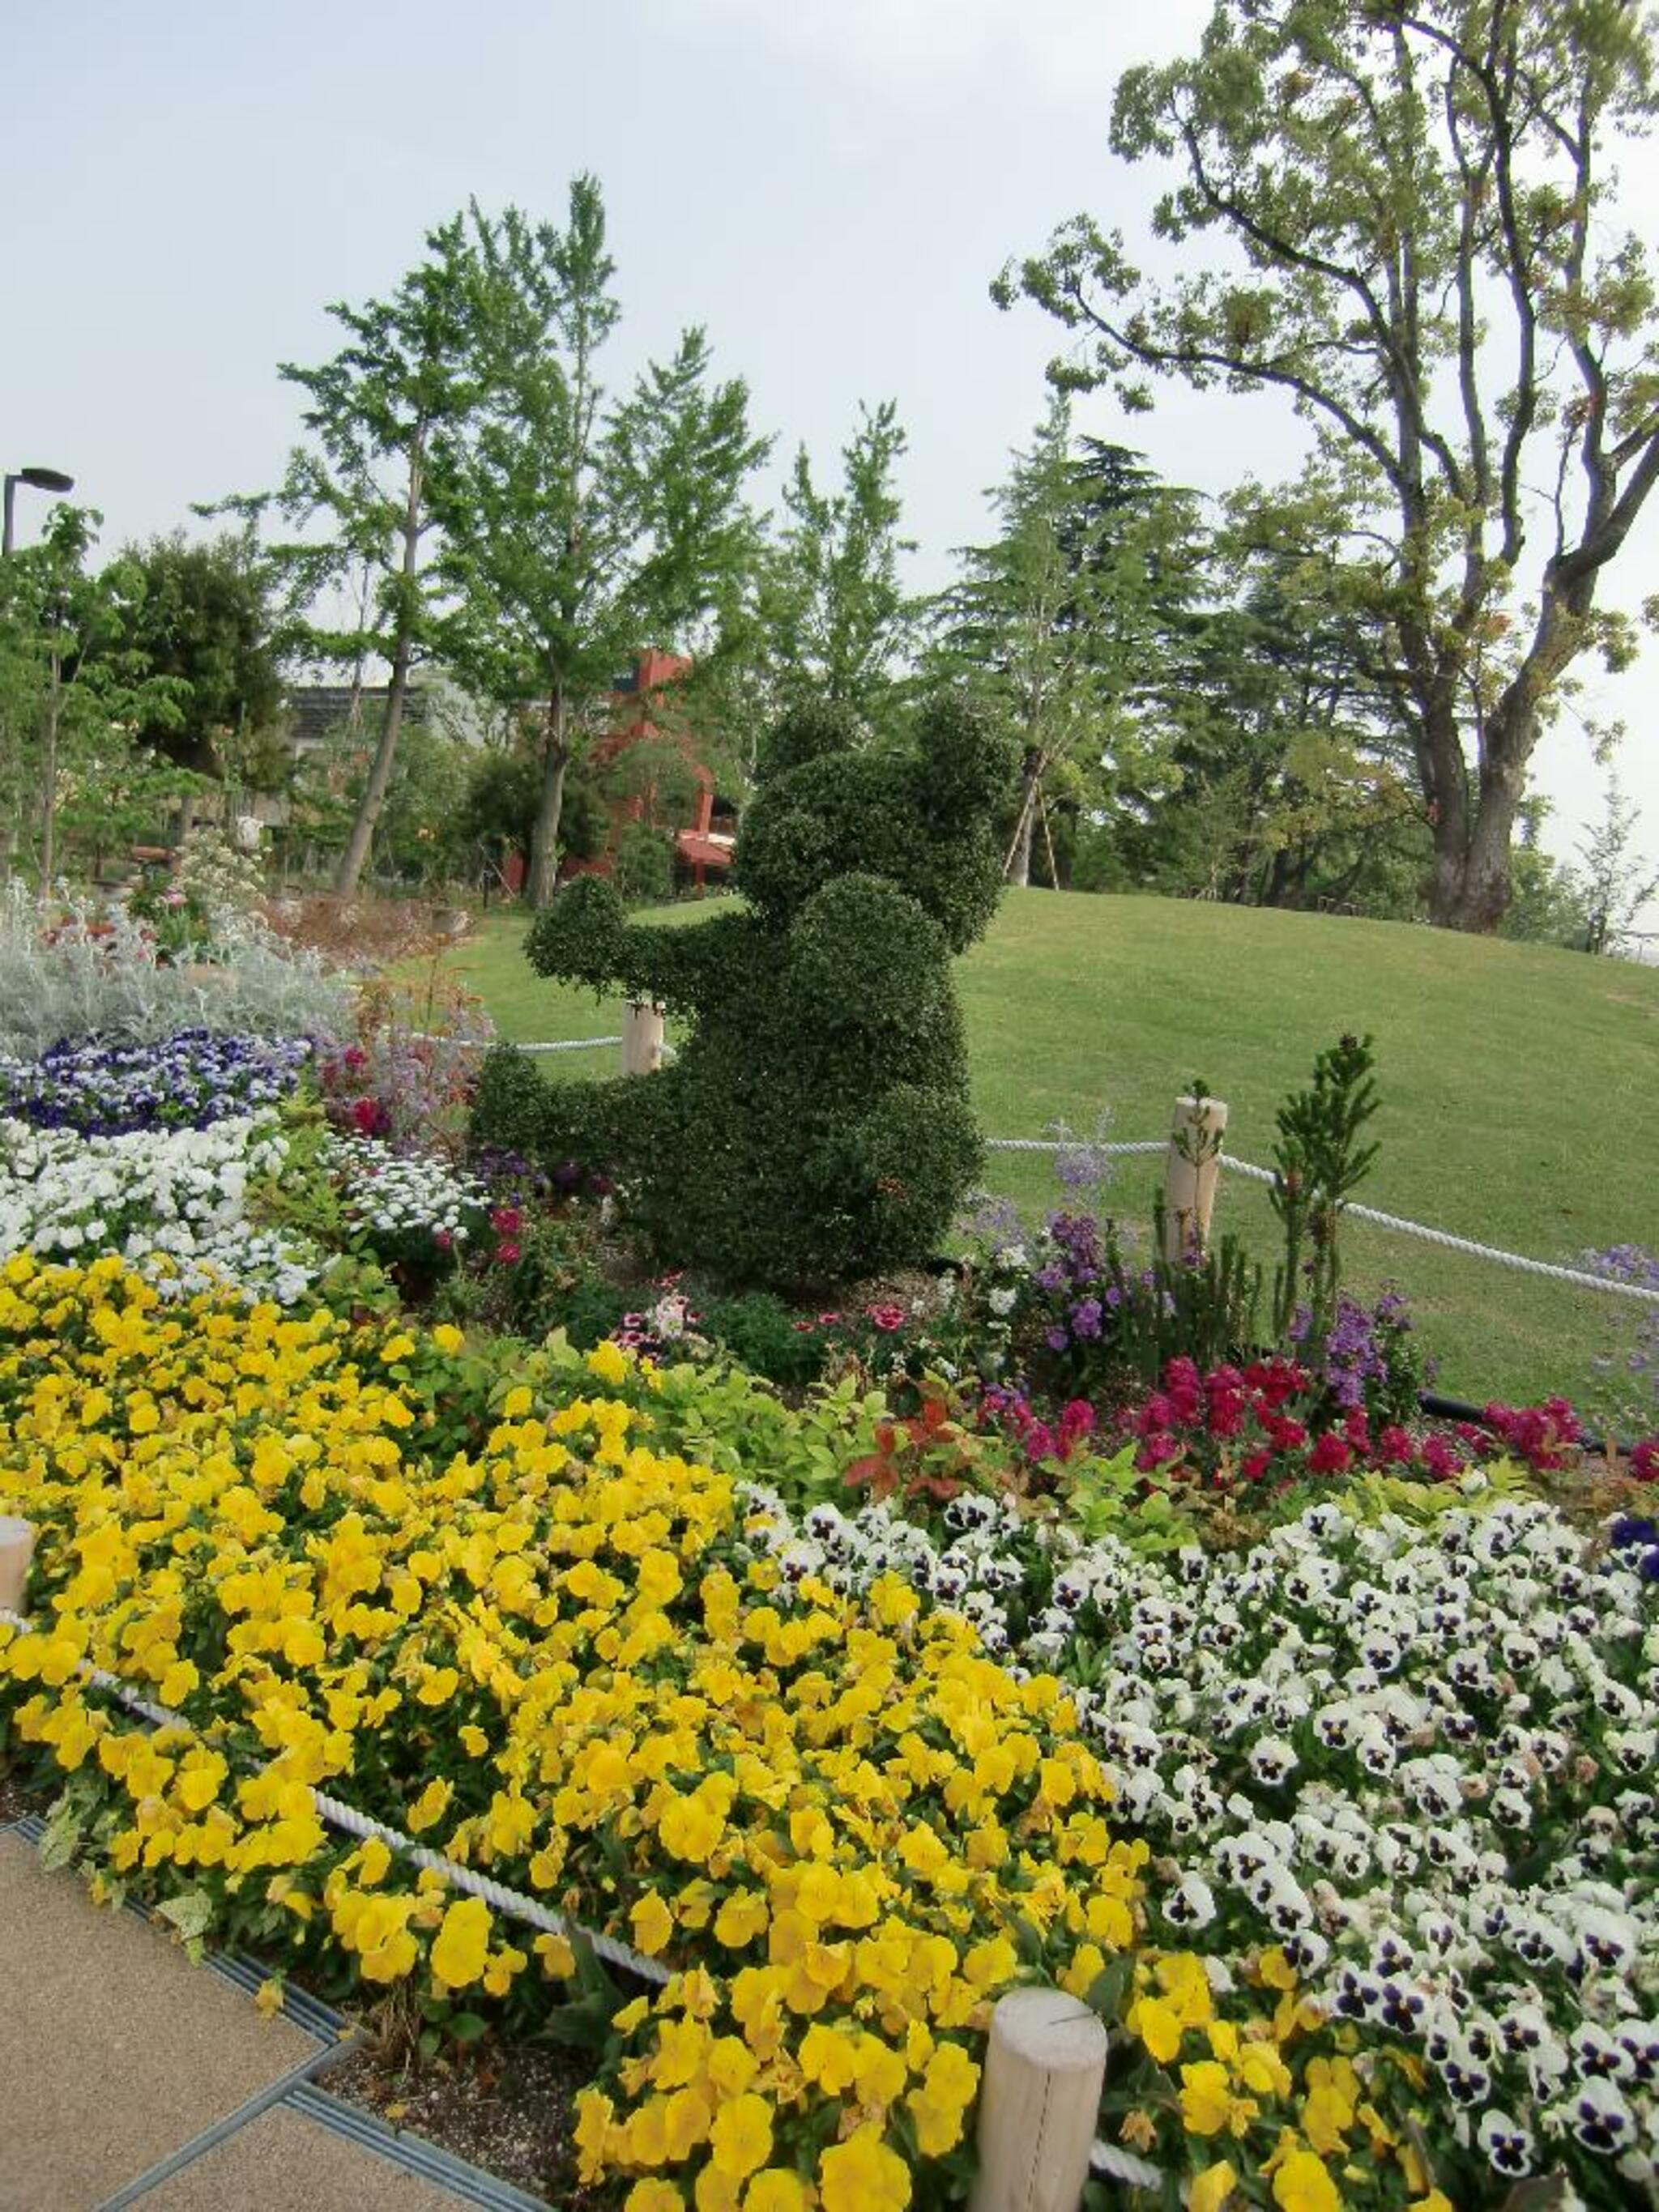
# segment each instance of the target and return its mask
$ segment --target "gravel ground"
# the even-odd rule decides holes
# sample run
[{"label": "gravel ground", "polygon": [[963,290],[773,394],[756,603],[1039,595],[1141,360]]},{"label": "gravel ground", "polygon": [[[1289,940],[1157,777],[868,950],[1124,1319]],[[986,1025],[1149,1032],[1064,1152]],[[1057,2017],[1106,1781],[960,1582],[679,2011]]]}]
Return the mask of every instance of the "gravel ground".
[{"label": "gravel ground", "polygon": [[44,1802],[27,1796],[20,1784],[3,1765],[0,1765],[0,1827],[8,1825],[31,1811],[45,1811]]},{"label": "gravel ground", "polygon": [[539,2045],[513,2049],[487,2045],[447,2059],[408,2067],[388,2064],[370,2048],[328,2070],[322,2085],[331,2093],[365,2108],[401,2130],[407,2130],[567,2212],[596,2205],[598,2197],[578,2185],[572,2141],[574,2097],[591,2076],[591,2068],[580,2054]]}]

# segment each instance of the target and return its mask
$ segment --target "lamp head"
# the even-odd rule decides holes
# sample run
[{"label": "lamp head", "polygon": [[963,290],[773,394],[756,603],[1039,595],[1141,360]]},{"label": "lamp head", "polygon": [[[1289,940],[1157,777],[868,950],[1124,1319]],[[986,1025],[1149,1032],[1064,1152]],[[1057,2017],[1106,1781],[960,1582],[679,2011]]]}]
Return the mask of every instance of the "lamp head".
[{"label": "lamp head", "polygon": [[21,481],[34,488],[55,494],[66,494],[74,488],[74,477],[60,471],[44,466],[29,466],[17,472]]}]

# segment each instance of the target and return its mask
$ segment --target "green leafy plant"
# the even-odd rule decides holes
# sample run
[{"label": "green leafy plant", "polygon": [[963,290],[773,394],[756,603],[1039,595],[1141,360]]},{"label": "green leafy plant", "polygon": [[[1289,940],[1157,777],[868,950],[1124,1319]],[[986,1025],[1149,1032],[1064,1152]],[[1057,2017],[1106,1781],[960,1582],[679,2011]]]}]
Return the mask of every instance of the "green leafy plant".
[{"label": "green leafy plant", "polygon": [[1310,1319],[1304,1342],[1322,1345],[1334,1316],[1341,1277],[1340,1231],[1344,1207],[1376,1158],[1377,1144],[1361,1145],[1359,1134],[1377,1108],[1370,1038],[1346,1036],[1316,1058],[1311,1086],[1293,1095],[1279,1109],[1271,1200],[1283,1229],[1285,1257],[1275,1274],[1273,1325],[1279,1342],[1288,1341],[1306,1277]]}]

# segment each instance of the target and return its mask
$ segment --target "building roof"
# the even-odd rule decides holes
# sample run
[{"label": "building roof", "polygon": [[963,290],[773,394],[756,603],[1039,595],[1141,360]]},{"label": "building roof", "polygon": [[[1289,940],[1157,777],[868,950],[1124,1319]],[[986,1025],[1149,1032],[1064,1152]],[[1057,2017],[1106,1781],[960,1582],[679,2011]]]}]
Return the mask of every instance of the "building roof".
[{"label": "building roof", "polygon": [[[310,685],[290,687],[284,700],[289,740],[298,750],[319,745],[331,733],[343,729],[349,720],[354,694],[350,685]],[[365,732],[378,735],[381,716],[389,695],[389,686],[362,686],[356,694]],[[428,699],[419,686],[411,686],[405,696],[404,719],[409,724],[423,724],[428,720]]]}]

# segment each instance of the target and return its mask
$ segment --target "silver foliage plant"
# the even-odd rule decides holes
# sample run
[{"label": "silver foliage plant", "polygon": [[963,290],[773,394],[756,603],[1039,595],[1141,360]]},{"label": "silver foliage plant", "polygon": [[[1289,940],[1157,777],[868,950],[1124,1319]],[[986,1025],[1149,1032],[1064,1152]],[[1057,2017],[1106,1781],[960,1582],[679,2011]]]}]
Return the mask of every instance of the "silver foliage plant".
[{"label": "silver foliage plant", "polygon": [[221,908],[213,915],[209,968],[165,964],[147,932],[116,905],[105,909],[69,894],[48,906],[19,882],[0,890],[0,1054],[32,1059],[60,1040],[91,1036],[137,1043],[155,1042],[189,1028],[262,1036],[336,1040],[349,1028],[349,994],[345,985],[325,974],[314,955],[292,947],[269,930],[257,915]]}]

